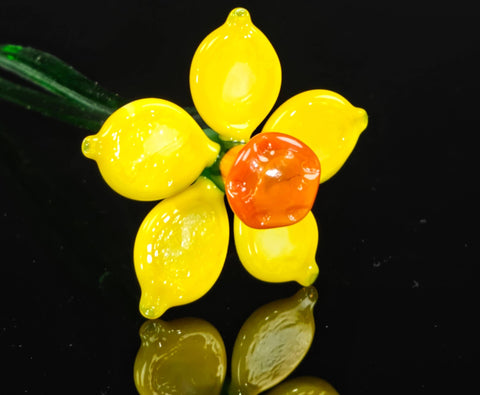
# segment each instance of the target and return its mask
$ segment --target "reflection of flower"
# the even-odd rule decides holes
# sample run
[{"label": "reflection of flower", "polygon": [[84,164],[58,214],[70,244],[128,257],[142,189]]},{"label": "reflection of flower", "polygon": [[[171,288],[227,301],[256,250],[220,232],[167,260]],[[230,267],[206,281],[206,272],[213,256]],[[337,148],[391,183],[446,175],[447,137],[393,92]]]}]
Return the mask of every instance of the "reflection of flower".
[{"label": "reflection of flower", "polygon": [[[220,393],[226,374],[226,353],[222,338],[216,329],[206,321],[192,318],[185,318],[169,322],[158,320],[151,320],[144,323],[140,329],[141,345],[136,358],[134,368],[134,379],[139,394],[190,393],[214,395]],[[315,329],[313,310],[318,294],[313,286],[299,290],[293,297],[275,301],[259,308],[245,321],[237,336],[232,357],[232,375],[227,392],[231,394],[242,394],[253,395],[269,389],[280,383],[292,372],[305,356],[312,342]],[[326,383],[319,379],[309,378],[302,381],[286,381],[283,386],[308,386],[319,389],[329,389]],[[331,389],[326,395],[336,395],[335,390]]]},{"label": "reflection of flower", "polygon": [[[322,90],[308,91],[294,97],[282,105],[268,120],[262,133],[250,140],[250,136],[270,112],[278,96],[281,82],[281,66],[274,49],[263,33],[253,25],[247,10],[238,7],[230,13],[225,23],[205,38],[199,46],[192,60],[190,82],[192,97],[199,114],[210,127],[204,129],[211,140],[205,138],[199,127],[188,113],[174,104],[161,99],[141,99],[123,106],[111,115],[96,136],[86,137],[82,148],[86,156],[96,160],[105,179],[116,191],[130,198],[141,200],[163,200],[145,218],[137,235],[134,254],[135,268],[142,290],[140,311],[147,318],[158,318],[170,307],[191,302],[206,293],[216,281],[224,264],[229,241],[228,221],[220,190],[225,190],[235,215],[235,242],[241,261],[250,273],[261,280],[274,282],[297,281],[306,287],[316,280],[318,268],[314,258],[318,239],[317,224],[310,213],[322,174],[332,175],[346,159],[367,122],[365,111],[354,107],[338,94]],[[227,182],[223,184],[220,169],[231,148],[239,144],[245,144],[236,157],[229,160],[231,171],[225,171]],[[288,204],[276,204],[280,199],[286,200]],[[300,241],[304,236],[313,240]]]}]

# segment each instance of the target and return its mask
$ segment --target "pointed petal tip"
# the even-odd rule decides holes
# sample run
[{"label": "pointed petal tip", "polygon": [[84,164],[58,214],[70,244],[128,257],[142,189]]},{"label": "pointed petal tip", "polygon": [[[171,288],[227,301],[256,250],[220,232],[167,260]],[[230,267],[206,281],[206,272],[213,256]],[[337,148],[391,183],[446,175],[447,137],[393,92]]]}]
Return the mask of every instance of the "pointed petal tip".
[{"label": "pointed petal tip", "polygon": [[142,294],[139,306],[140,313],[146,318],[152,320],[156,319],[163,315],[169,306],[166,305],[166,303],[157,303],[159,302],[153,299],[156,299],[147,293]]},{"label": "pointed petal tip", "polygon": [[246,9],[241,7],[237,7],[231,11],[227,18],[227,23],[232,24],[247,24],[252,21],[251,20],[250,13]]},{"label": "pointed petal tip", "polygon": [[360,108],[356,108],[355,114],[354,116],[356,125],[356,129],[358,133],[359,134],[363,132],[366,128],[368,124],[368,115],[366,111],[364,109]]},{"label": "pointed petal tip", "polygon": [[97,136],[92,135],[90,136],[85,137],[82,143],[81,149],[84,156],[90,159],[94,159],[97,154],[96,147],[98,140]]}]

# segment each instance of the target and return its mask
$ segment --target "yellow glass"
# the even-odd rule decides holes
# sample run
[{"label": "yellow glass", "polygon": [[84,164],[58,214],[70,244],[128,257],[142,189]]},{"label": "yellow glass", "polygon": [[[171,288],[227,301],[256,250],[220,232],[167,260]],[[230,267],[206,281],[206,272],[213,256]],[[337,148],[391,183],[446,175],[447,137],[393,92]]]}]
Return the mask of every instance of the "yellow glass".
[{"label": "yellow glass", "polygon": [[110,187],[120,194],[128,198],[145,201],[158,200],[174,195],[189,186],[199,176],[202,170],[215,162],[221,146],[207,138],[202,129],[186,111],[173,103],[161,99],[149,98],[132,102],[115,111],[106,121],[98,133],[85,138],[82,145],[83,155],[96,161],[103,177]]},{"label": "yellow glass", "polygon": [[339,395],[337,391],[333,388],[331,384],[324,380],[316,377],[304,376],[306,377],[300,377],[288,380],[268,392],[267,395]]},{"label": "yellow glass", "polygon": [[190,74],[190,88],[194,104],[204,121],[225,140],[247,140],[253,132],[268,114],[277,99],[281,84],[281,68],[279,59],[273,47],[265,35],[252,23],[249,12],[241,7],[231,11],[225,23],[207,36],[198,47],[192,60]]},{"label": "yellow glass", "polygon": [[139,332],[141,340],[141,345],[136,357],[134,365],[134,379],[137,390],[140,395],[166,394],[189,394],[210,395],[219,394],[225,378],[227,364],[225,347],[219,332],[209,323],[201,319],[185,318],[169,322],[158,320],[148,321],[143,324]]},{"label": "yellow glass", "polygon": [[318,243],[318,228],[313,214],[309,212],[305,218],[295,224],[287,226],[267,229],[256,229],[246,226],[238,217],[234,217],[234,234],[236,249],[240,260],[248,272],[259,280],[270,282],[280,282],[295,281],[304,286],[312,285],[318,275],[319,270],[315,260],[315,256]]},{"label": "yellow glass", "polygon": [[229,228],[228,217],[224,201],[224,194],[211,181],[201,176],[192,186],[175,196],[164,200],[154,207],[144,220],[137,234],[134,247],[134,260],[135,268],[142,292],[139,309],[142,315],[151,320],[160,317],[168,308],[189,303],[203,296],[213,285],[219,276],[226,257],[229,239]]},{"label": "yellow glass", "polygon": [[313,314],[313,309],[318,297],[318,293],[314,287],[308,287],[300,290],[292,297],[275,301],[256,310],[245,322],[237,335],[232,356],[232,378],[230,394],[255,395],[272,387],[282,381],[295,369],[305,356],[313,340],[315,329],[315,322]]},{"label": "yellow glass", "polygon": [[281,105],[269,118],[261,132],[279,132],[291,135],[306,143],[316,154],[319,158],[321,167],[320,182],[324,182],[333,176],[343,165],[351,153],[357,142],[359,136],[368,124],[368,117],[365,110],[355,107],[339,94],[328,90],[318,90],[306,91],[294,96]]}]

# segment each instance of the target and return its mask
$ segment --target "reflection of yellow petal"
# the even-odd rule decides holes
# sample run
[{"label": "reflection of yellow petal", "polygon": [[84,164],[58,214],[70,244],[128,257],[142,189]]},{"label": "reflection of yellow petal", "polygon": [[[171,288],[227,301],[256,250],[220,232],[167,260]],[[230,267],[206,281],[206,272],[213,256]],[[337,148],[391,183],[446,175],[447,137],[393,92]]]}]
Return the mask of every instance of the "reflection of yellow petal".
[{"label": "reflection of yellow petal", "polygon": [[84,155],[96,161],[105,180],[115,191],[126,197],[137,200],[159,200],[174,195],[189,186],[200,174],[206,166],[210,166],[216,160],[220,146],[208,139],[199,126],[185,110],[166,100],[149,98],[134,101],[115,111],[106,121],[97,135],[85,137],[82,148]]},{"label": "reflection of yellow petal", "polygon": [[279,132],[289,134],[306,143],[317,155],[320,161],[321,169],[320,182],[324,182],[334,175],[342,166],[354,148],[361,132],[366,128],[368,121],[367,113],[363,109],[352,106],[345,98],[334,92],[326,90],[310,90],[299,94],[291,98],[281,105],[270,117],[263,128],[262,132]]},{"label": "reflection of yellow petal", "polygon": [[285,382],[279,385],[267,393],[267,395],[339,395],[337,391],[330,384],[324,380],[316,377],[310,377],[300,377],[288,380]]},{"label": "reflection of yellow petal", "polygon": [[190,88],[195,106],[205,122],[225,139],[240,140],[246,140],[267,115],[277,99],[281,83],[281,69],[278,57],[270,42],[260,30],[252,23],[248,11],[242,8],[236,8],[229,15],[225,23],[206,37],[199,46],[193,58],[190,73]]},{"label": "reflection of yellow petal", "polygon": [[203,296],[213,285],[219,276],[225,260],[228,247],[229,235],[228,217],[223,199],[224,194],[209,180],[201,176],[194,184],[180,194],[162,201],[146,216],[137,234],[134,250],[135,268],[142,291],[140,303],[140,312],[147,318],[153,319],[159,317],[170,307],[189,303]]},{"label": "reflection of yellow petal", "polygon": [[310,285],[315,281],[319,270],[315,261],[315,257],[318,241],[318,228],[313,214],[309,212],[305,218],[295,224],[287,226],[267,229],[255,229],[247,226],[235,215],[234,224],[234,233],[236,249],[240,260],[248,272],[255,277],[263,281],[276,282],[296,281],[304,286]]},{"label": "reflection of yellow petal", "polygon": [[141,395],[164,394],[198,394],[211,395],[220,393],[226,373],[226,353],[223,341],[217,330],[210,324],[204,320],[191,318],[186,318],[168,322],[158,320],[148,321],[143,324],[139,332],[142,343],[135,360],[134,369],[134,379],[137,390]]},{"label": "reflection of yellow petal", "polygon": [[239,332],[235,343],[232,358],[232,393],[250,395],[255,395],[277,384],[289,375],[303,359],[312,342],[315,330],[315,323],[313,315],[313,308],[318,296],[316,289],[312,287],[300,289],[294,296],[267,304],[254,312],[245,322]]}]

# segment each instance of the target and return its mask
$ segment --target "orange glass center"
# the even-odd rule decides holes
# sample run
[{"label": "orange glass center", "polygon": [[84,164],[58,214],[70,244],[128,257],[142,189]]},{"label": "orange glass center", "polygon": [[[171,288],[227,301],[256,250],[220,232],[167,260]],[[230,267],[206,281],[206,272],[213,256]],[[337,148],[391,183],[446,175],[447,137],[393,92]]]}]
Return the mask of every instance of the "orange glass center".
[{"label": "orange glass center", "polygon": [[299,140],[291,136],[280,133],[262,133],[253,137],[240,151],[233,165],[226,178],[225,184],[227,197],[231,208],[241,221],[252,228],[263,229],[290,225],[297,222],[306,216],[313,206],[318,189],[320,174],[320,164],[316,155],[309,147]]}]

